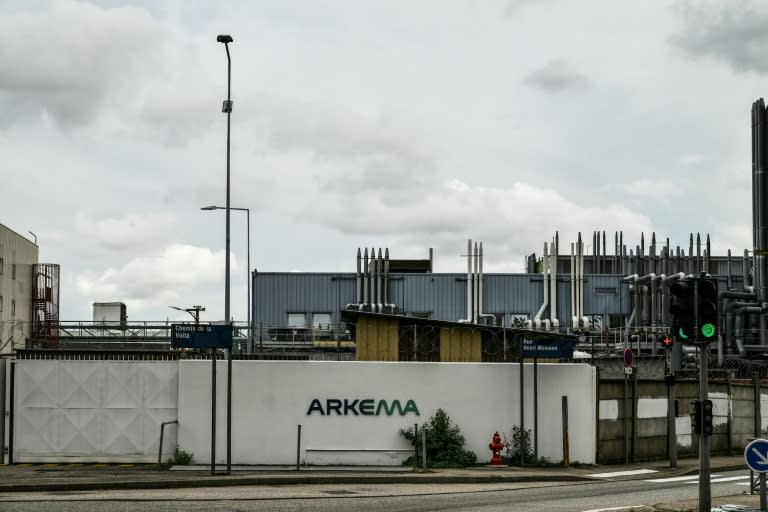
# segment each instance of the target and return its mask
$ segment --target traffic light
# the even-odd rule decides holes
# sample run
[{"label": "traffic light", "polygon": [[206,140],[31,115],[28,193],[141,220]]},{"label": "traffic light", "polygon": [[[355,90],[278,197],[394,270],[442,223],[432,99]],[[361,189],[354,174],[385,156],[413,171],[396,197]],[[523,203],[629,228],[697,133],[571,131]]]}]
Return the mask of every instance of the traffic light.
[{"label": "traffic light", "polygon": [[673,342],[673,338],[669,335],[666,334],[661,336],[661,344],[663,348],[668,349],[672,348]]},{"label": "traffic light", "polygon": [[694,309],[693,305],[694,299],[694,290],[693,281],[688,279],[675,281],[670,287],[671,303],[669,311],[672,316],[672,330],[671,334],[680,338],[683,343],[694,341],[693,323]]},{"label": "traffic light", "polygon": [[717,282],[709,277],[704,277],[698,281],[698,292],[697,296],[698,302],[698,319],[699,333],[703,341],[710,341],[717,336],[718,313],[717,300]]},{"label": "traffic light", "polygon": [[701,401],[697,400],[693,400],[691,403],[691,422],[692,432],[700,435],[700,427],[702,424],[702,414]]},{"label": "traffic light", "polygon": [[702,435],[705,436],[711,436],[713,433],[713,404],[711,400],[703,400],[701,408],[701,413]]}]

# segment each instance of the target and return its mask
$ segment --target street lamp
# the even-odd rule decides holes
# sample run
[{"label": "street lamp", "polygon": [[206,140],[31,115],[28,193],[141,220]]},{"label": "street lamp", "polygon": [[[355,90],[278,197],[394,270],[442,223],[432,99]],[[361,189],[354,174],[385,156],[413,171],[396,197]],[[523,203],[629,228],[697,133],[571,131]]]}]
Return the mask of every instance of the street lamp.
[{"label": "street lamp", "polygon": [[[250,212],[248,208],[240,208],[230,207],[230,210],[245,211],[247,218],[247,298],[247,317],[248,333],[247,352],[250,353],[253,351],[253,338],[251,320],[251,307],[250,303],[251,299],[250,258]],[[205,207],[201,207],[201,210],[209,211],[226,209],[224,207],[216,206],[207,206]]]},{"label": "street lamp", "polygon": [[[232,106],[231,93],[231,59],[228,44],[233,42],[233,38],[229,35],[217,35],[217,41],[225,45],[228,63],[228,91],[227,98],[223,103],[222,112],[227,114],[226,197],[226,214],[225,273],[225,323],[231,326],[230,309],[230,176],[230,135]],[[227,474],[231,474],[231,400],[232,378],[232,351],[230,347],[227,354],[227,366],[228,370],[227,385]],[[211,473],[215,476],[215,384],[216,350],[212,354],[212,434]]]},{"label": "street lamp", "polygon": [[201,311],[205,311],[205,307],[197,305],[190,308],[182,308],[175,306],[169,306],[169,308],[180,311],[183,311],[189,313],[195,321],[195,325],[199,325],[199,317]]}]

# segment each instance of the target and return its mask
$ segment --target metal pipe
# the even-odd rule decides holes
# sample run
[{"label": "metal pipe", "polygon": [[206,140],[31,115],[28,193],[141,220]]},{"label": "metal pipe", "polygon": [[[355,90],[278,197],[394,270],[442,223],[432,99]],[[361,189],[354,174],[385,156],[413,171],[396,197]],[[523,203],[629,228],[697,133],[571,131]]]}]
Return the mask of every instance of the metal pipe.
[{"label": "metal pipe", "polygon": [[542,270],[543,292],[543,301],[540,308],[534,317],[533,322],[535,329],[541,329],[541,318],[548,305],[548,291],[547,274],[549,262],[548,253],[548,245],[545,241],[543,251]]},{"label": "metal pipe", "polygon": [[[389,309],[391,314],[395,313],[396,306],[394,303],[390,303],[389,298],[390,265],[389,254],[388,248],[385,248],[384,263],[384,307]],[[431,255],[431,248],[430,253]]]},{"label": "metal pipe", "polygon": [[364,252],[363,263],[363,300],[360,306],[360,310],[362,311],[366,310],[368,305],[369,289],[369,283],[368,274],[369,270],[368,261],[368,248],[366,247]]},{"label": "metal pipe", "polygon": [[550,258],[551,262],[550,267],[551,304],[550,311],[550,318],[553,330],[559,331],[560,322],[557,316],[557,262],[558,256],[556,243],[551,244]]},{"label": "metal pipe", "polygon": [[463,323],[472,323],[473,316],[472,311],[473,311],[472,302],[473,297],[472,290],[472,240],[468,238],[467,247],[467,317],[464,319],[459,319],[458,322]]},{"label": "metal pipe", "polygon": [[755,288],[751,276],[752,274],[748,272],[749,264],[749,254],[747,249],[745,249],[744,252],[742,267],[743,281],[743,288],[745,292],[751,293],[755,293]]},{"label": "metal pipe", "polygon": [[383,260],[382,251],[380,247],[378,250],[378,255],[375,266],[377,283],[376,285],[377,295],[377,309],[379,313],[383,313],[383,299],[382,286]]},{"label": "metal pipe", "polygon": [[495,325],[496,317],[492,314],[487,314],[483,312],[483,257],[484,259],[483,250],[483,245],[480,241],[478,260],[479,258],[478,279],[478,320],[484,318],[491,319],[491,325]]},{"label": "metal pipe", "polygon": [[578,330],[578,318],[575,311],[576,306],[575,302],[576,292],[576,275],[574,247],[574,243],[571,243],[570,270],[570,290],[571,294],[570,299],[572,328],[573,332]]}]

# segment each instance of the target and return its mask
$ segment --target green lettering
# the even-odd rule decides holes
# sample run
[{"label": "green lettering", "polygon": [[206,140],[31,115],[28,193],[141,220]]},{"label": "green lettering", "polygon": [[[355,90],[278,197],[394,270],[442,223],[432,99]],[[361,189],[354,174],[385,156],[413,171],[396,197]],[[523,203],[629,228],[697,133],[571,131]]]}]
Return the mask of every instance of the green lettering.
[{"label": "green lettering", "polygon": [[404,414],[402,407],[399,400],[393,400],[391,406],[387,407],[387,402],[384,400],[380,400],[376,412],[376,416],[380,415],[382,409],[384,409],[385,414],[388,416],[392,416],[396,408],[399,412],[401,416]]},{"label": "green lettering", "polygon": [[364,415],[375,415],[374,406],[374,401],[371,399],[361,400],[359,407],[360,413]]},{"label": "green lettering", "polygon": [[420,416],[420,413],[416,405],[414,400],[408,400],[405,406],[405,408],[402,414],[404,415],[408,413],[409,412],[414,412],[416,416]]}]

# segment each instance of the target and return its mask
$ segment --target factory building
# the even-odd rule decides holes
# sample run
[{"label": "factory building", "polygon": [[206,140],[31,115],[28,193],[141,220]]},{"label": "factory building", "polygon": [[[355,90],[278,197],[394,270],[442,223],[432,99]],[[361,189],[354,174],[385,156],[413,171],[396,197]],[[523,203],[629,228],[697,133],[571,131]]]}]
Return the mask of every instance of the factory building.
[{"label": "factory building", "polygon": [[0,354],[13,352],[17,348],[25,348],[32,336],[32,328],[33,267],[38,263],[38,246],[34,243],[4,225],[0,223]]}]

